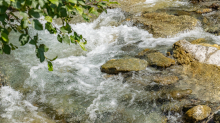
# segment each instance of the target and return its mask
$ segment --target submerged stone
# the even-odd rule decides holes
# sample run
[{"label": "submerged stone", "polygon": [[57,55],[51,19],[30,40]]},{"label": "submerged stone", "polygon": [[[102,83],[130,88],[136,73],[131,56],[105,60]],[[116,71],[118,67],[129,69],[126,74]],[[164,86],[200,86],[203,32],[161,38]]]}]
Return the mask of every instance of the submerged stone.
[{"label": "submerged stone", "polygon": [[191,89],[187,89],[185,90],[175,90],[170,92],[170,96],[174,99],[179,99],[187,96],[191,94],[192,92],[192,90]]},{"label": "submerged stone", "polygon": [[169,75],[158,75],[153,77],[153,81],[159,84],[166,85],[172,84],[177,82],[179,79],[177,76]]},{"label": "submerged stone", "polygon": [[187,119],[197,121],[202,120],[206,118],[210,115],[211,111],[211,108],[205,105],[199,105],[197,106],[196,106],[190,109],[186,112],[186,117]]},{"label": "submerged stone", "polygon": [[142,17],[136,17],[137,22],[143,24],[144,26],[142,27],[151,33],[152,33],[154,37],[164,37],[164,38],[175,35],[176,34],[187,30],[191,30],[195,28],[197,25],[198,20],[190,16],[186,15],[177,16],[171,15],[164,13],[146,13],[145,15],[144,13]]},{"label": "submerged stone", "polygon": [[116,74],[120,72],[124,72],[135,71],[145,70],[148,64],[147,61],[135,58],[126,58],[122,59],[113,59],[108,61],[103,65],[101,67],[101,71],[107,73],[112,74]]}]

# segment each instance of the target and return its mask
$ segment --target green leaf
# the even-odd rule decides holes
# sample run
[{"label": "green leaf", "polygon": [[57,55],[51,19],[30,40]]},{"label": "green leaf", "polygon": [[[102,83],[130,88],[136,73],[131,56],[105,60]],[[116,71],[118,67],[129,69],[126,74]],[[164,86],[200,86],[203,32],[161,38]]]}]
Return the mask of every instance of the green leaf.
[{"label": "green leaf", "polygon": [[71,43],[75,43],[76,45],[75,36],[71,35],[70,37],[71,41]]},{"label": "green leaf", "polygon": [[49,1],[57,6],[58,6],[59,2],[59,0],[49,0]]},{"label": "green leaf", "polygon": [[0,6],[0,14],[5,14],[7,9],[7,7],[5,6]]},{"label": "green leaf", "polygon": [[57,59],[58,57],[57,55],[56,57],[49,61],[53,61]]},{"label": "green leaf", "polygon": [[24,46],[27,42],[28,44],[29,39],[29,35],[25,34],[21,34],[19,38],[19,42],[21,43],[21,46]]},{"label": "green leaf", "polygon": [[24,18],[22,19],[27,19],[28,18],[28,14],[24,12],[20,11],[20,15]]},{"label": "green leaf", "polygon": [[21,27],[24,28],[24,29],[28,27],[28,19],[22,19],[21,22]]},{"label": "green leaf", "polygon": [[32,26],[37,30],[43,30],[43,26],[42,25],[39,21],[40,20],[34,19],[32,22]]},{"label": "green leaf", "polygon": [[39,48],[40,48],[44,51],[42,52],[46,52],[50,49],[44,44],[40,44]]},{"label": "green leaf", "polygon": [[63,41],[68,44],[70,44],[70,40],[68,35],[64,35],[63,37]]},{"label": "green leaf", "polygon": [[44,0],[39,0],[40,7],[43,8],[45,4]]},{"label": "green leaf", "polygon": [[71,27],[67,22],[66,25],[67,26],[62,26],[60,29],[61,32],[64,33],[71,33],[72,32]]},{"label": "green leaf", "polygon": [[61,36],[59,35],[57,35],[57,40],[61,43],[62,43],[62,39],[63,40]]},{"label": "green leaf", "polygon": [[40,62],[43,62],[45,59],[44,52],[44,48],[40,47],[37,49],[37,57],[40,58]]},{"label": "green leaf", "polygon": [[83,12],[82,16],[85,21],[89,22],[90,21],[89,17],[85,14]]},{"label": "green leaf", "polygon": [[[67,17],[67,12],[66,8],[61,8],[58,13],[60,17]],[[67,7],[68,9],[68,4]]]},{"label": "green leaf", "polygon": [[34,17],[36,18],[40,18],[41,14],[40,16],[40,12],[42,11],[38,10],[31,9],[30,11],[29,9],[29,14]]},{"label": "green leaf", "polygon": [[29,44],[36,45],[38,42],[38,32],[34,37],[29,43]]},{"label": "green leaf", "polygon": [[38,2],[39,1],[32,0],[31,8],[32,7],[33,8],[37,8]]},{"label": "green leaf", "polygon": [[18,48],[18,47],[14,45],[11,43],[10,42],[11,50],[14,50]]},{"label": "green leaf", "polygon": [[77,0],[67,0],[71,3],[77,4]]},{"label": "green leaf", "polygon": [[0,14],[0,20],[1,22],[5,22],[6,16],[7,18],[6,14]]},{"label": "green leaf", "polygon": [[45,29],[47,29],[50,33],[51,34],[56,34],[57,32],[56,28],[54,28],[50,22],[46,22],[48,23],[45,23]]},{"label": "green leaf", "polygon": [[84,1],[79,1],[77,2],[81,5],[85,5]]},{"label": "green leaf", "polygon": [[76,9],[81,16],[83,12],[83,8],[78,6],[75,6]]},{"label": "green leaf", "polygon": [[7,34],[3,32],[1,34],[2,39],[7,43],[9,42],[9,39]]},{"label": "green leaf", "polygon": [[47,22],[52,22],[52,17],[48,16],[46,16],[45,19]]},{"label": "green leaf", "polygon": [[53,71],[53,65],[49,60],[48,62],[48,69],[49,71]]},{"label": "green leaf", "polygon": [[87,51],[85,47],[85,44],[82,42],[78,42],[78,43],[83,50],[86,51]]},{"label": "green leaf", "polygon": [[3,46],[3,52],[6,54],[10,54],[11,53],[11,49],[9,45],[5,44]]}]

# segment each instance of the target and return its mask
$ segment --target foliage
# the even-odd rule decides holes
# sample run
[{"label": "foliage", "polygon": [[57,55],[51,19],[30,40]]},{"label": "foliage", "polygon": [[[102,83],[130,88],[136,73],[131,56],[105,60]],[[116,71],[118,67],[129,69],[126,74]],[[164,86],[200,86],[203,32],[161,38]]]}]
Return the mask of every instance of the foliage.
[{"label": "foliage", "polygon": [[[110,4],[119,4],[116,2],[112,2],[108,0],[0,0],[0,36],[1,34],[0,41],[0,53],[10,54],[12,50],[19,48],[13,44],[9,40],[9,35],[12,30],[21,34],[18,40],[22,46],[27,45],[25,44],[30,44],[35,46],[36,56],[39,58],[40,62],[44,62],[46,60],[48,63],[48,70],[51,71],[53,70],[52,60],[53,62],[57,57],[53,59],[48,59],[50,58],[45,57],[45,53],[50,49],[44,44],[38,44],[38,33],[33,37],[29,36],[28,30],[31,26],[35,29],[40,31],[44,29],[48,30],[50,34],[57,34],[57,40],[61,43],[63,42],[68,44],[72,43],[77,44],[84,50],[86,50],[85,48],[86,40],[83,36],[78,34],[73,30],[69,24],[70,19],[77,14],[81,15],[84,19],[89,22],[90,14],[94,14],[97,15],[103,11],[107,12],[106,9]],[[63,24],[60,28],[56,27],[52,20],[55,18],[61,18],[63,23]],[[44,24],[39,21],[39,19],[42,15],[47,22]],[[20,16],[13,13],[19,12]]]}]

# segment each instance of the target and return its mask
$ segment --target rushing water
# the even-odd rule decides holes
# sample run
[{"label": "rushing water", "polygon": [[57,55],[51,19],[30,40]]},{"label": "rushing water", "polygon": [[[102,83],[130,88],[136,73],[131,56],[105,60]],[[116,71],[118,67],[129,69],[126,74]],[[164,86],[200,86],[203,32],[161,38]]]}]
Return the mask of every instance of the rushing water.
[{"label": "rushing water", "polygon": [[[176,41],[187,38],[190,39],[203,38],[211,40],[214,44],[220,44],[220,37],[204,32],[202,28],[198,27],[194,30],[188,32],[184,32],[170,38],[155,38],[145,30],[132,26],[132,22],[128,21],[124,21],[126,16],[121,9],[110,9],[107,14],[103,13],[95,20],[91,23],[80,23],[72,25],[73,29],[84,36],[88,41],[86,48],[89,51],[84,51],[78,46],[74,45],[60,44],[57,40],[55,35],[51,35],[46,31],[37,32],[30,29],[32,35],[39,34],[40,42],[44,42],[50,49],[46,55],[52,58],[58,55],[60,57],[53,62],[54,68],[54,72],[48,72],[47,67],[47,63],[40,63],[35,56],[34,46],[28,45],[24,46],[13,52],[11,56],[1,55],[1,68],[9,78],[10,86],[5,86],[0,89],[0,121],[3,123],[28,123],[34,120],[40,122],[60,122],[64,120],[68,122],[74,122],[78,121],[91,123],[92,122],[102,123],[103,122],[113,122],[117,123],[128,122],[141,123],[145,122],[150,123],[160,123],[164,117],[158,106],[154,102],[154,95],[143,90],[141,86],[135,86],[130,83],[123,83],[123,78],[121,74],[117,76],[110,76],[100,71],[100,66],[110,59],[115,59],[123,57],[133,56],[145,48],[156,48],[165,53]],[[168,115],[169,120],[176,123],[181,114]],[[19,34],[14,33],[10,35],[10,40],[16,43],[19,36]],[[160,0],[149,0],[146,4],[155,4]],[[152,68],[148,67],[149,73],[156,70]],[[131,46],[130,50],[125,48]],[[141,99],[146,101],[141,103]]]}]

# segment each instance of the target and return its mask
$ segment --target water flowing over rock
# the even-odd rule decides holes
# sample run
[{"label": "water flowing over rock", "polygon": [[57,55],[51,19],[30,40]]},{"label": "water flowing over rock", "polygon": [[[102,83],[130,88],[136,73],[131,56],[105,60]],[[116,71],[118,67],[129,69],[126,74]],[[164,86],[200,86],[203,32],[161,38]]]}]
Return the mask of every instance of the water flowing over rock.
[{"label": "water flowing over rock", "polygon": [[135,23],[139,23],[143,24],[143,28],[152,33],[154,37],[167,37],[172,36],[176,34],[187,30],[191,30],[195,28],[197,25],[198,20],[190,16],[185,15],[179,16],[170,15],[165,13],[146,13],[141,16],[143,17],[138,17],[134,18],[138,21]]},{"label": "water flowing over rock", "polygon": [[179,99],[184,97],[187,96],[192,93],[192,90],[191,89],[188,89],[184,90],[175,90],[171,92],[170,91],[170,96],[174,99]]},{"label": "water flowing over rock", "polygon": [[186,113],[187,118],[189,118],[189,119],[197,121],[202,120],[209,116],[209,115],[211,112],[211,108],[205,105],[200,105],[196,106],[188,110]]},{"label": "water flowing over rock", "polygon": [[101,71],[104,72],[111,74],[116,74],[120,72],[136,71],[145,70],[148,64],[147,61],[139,59],[133,58],[128,58],[130,59],[124,58],[126,59],[113,59],[108,61],[103,65],[101,67]]},{"label": "water flowing over rock", "polygon": [[215,47],[201,46],[203,45],[192,44],[189,42],[185,40],[182,40],[177,42],[173,45],[174,51],[174,58],[176,58],[178,63],[181,64],[189,64],[191,61],[196,60],[202,63],[211,64],[215,65],[220,66],[220,50],[219,50]]}]

